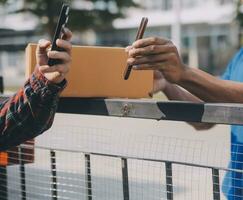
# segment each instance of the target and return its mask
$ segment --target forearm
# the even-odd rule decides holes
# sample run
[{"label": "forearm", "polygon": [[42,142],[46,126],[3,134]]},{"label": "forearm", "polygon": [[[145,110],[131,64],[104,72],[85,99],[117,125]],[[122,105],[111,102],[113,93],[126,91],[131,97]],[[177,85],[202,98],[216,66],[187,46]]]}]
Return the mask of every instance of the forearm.
[{"label": "forearm", "polygon": [[[180,87],[174,84],[168,83],[167,83],[164,91],[163,91],[164,93],[167,97],[170,100],[187,101],[197,103],[203,102],[202,100],[192,94]],[[189,122],[187,123],[189,124],[197,130],[203,131],[201,130],[207,130],[216,125],[212,124],[204,123],[199,123]]]},{"label": "forearm", "polygon": [[222,80],[215,77],[198,69],[190,68],[188,68],[183,75],[182,79],[178,84],[190,92],[204,101],[208,102],[241,103],[243,102],[243,84],[241,83],[229,81]]},{"label": "forearm", "polygon": [[168,83],[167,83],[165,88],[163,92],[167,97],[170,100],[187,101],[192,102],[202,102],[202,100],[190,93],[184,89],[174,84]]},{"label": "forearm", "polygon": [[0,150],[2,151],[17,145],[38,135],[42,133],[50,127],[53,121],[54,115],[57,108],[59,93],[63,88],[49,83],[39,72],[35,72],[26,83],[23,89],[22,89],[12,97],[5,102],[1,105],[0,122]]}]

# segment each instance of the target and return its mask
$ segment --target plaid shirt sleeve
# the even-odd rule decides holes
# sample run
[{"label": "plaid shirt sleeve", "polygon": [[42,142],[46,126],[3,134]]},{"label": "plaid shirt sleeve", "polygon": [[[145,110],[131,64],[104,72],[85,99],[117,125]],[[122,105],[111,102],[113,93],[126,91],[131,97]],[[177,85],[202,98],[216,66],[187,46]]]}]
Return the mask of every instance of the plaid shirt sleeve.
[{"label": "plaid shirt sleeve", "polygon": [[30,77],[25,84],[23,88],[19,90],[16,94],[1,104],[0,105],[0,151],[3,151],[20,144],[27,140],[31,139],[40,134],[51,127],[57,107],[60,92],[65,88],[66,84],[66,80],[59,84],[54,84],[49,81],[36,69],[34,73]]}]

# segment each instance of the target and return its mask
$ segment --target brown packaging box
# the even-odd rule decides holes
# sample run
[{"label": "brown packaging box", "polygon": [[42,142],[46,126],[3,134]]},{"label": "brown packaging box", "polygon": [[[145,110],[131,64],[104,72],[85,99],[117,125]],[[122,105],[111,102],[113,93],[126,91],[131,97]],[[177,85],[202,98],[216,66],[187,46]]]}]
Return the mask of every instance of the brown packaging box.
[{"label": "brown packaging box", "polygon": [[[153,71],[132,71],[132,72],[128,81],[123,80],[123,75],[126,65],[127,54],[125,52],[124,48],[99,47],[95,47],[73,46],[72,55],[72,62],[70,70],[67,76],[68,84],[67,88],[63,91],[62,96],[65,97],[89,97],[122,98],[142,98],[149,97],[149,93],[153,87]],[[35,54],[36,44],[29,44],[26,49],[26,76],[28,77],[34,70],[36,63]]]}]

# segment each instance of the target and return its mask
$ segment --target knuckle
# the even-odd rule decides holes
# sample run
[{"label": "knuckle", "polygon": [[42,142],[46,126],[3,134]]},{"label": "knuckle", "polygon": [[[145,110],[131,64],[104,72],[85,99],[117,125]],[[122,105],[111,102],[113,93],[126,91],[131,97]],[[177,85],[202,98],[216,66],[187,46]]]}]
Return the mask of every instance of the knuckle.
[{"label": "knuckle", "polygon": [[151,40],[153,43],[157,43],[158,42],[158,38],[156,37],[152,37]]},{"label": "knuckle", "polygon": [[131,65],[134,64],[135,60],[134,58],[129,58],[127,61],[127,63]]},{"label": "knuckle", "polygon": [[151,51],[156,51],[157,50],[157,46],[155,45],[151,45]]},{"label": "knuckle", "polygon": [[71,43],[70,43],[66,41],[65,42],[65,47],[64,48],[68,50],[71,50],[72,48],[72,47]]},{"label": "knuckle", "polygon": [[129,56],[135,56],[137,54],[137,50],[133,49],[129,51]]},{"label": "knuckle", "polygon": [[142,48],[138,50],[137,51],[136,56],[144,56],[144,55],[146,52],[146,48]]},{"label": "knuckle", "polygon": [[138,40],[136,44],[135,42],[135,46],[139,47],[142,46],[143,42],[144,41],[140,40],[139,41]]},{"label": "knuckle", "polygon": [[142,48],[134,50],[134,56],[139,56],[143,54],[144,50],[145,49]]},{"label": "knuckle", "polygon": [[70,59],[70,55],[66,52],[62,52],[62,55],[63,59],[69,61]]},{"label": "knuckle", "polygon": [[67,66],[65,71],[66,71],[67,74],[70,70],[69,66]]},{"label": "knuckle", "polygon": [[167,43],[173,45],[173,43],[171,39],[167,39]]},{"label": "knuckle", "polygon": [[169,43],[167,46],[169,47],[167,47],[170,52],[175,52],[176,50],[176,48],[174,44],[173,43]]},{"label": "knuckle", "polygon": [[50,51],[49,53],[49,57],[50,56],[55,58],[58,57],[58,52],[56,51]]},{"label": "knuckle", "polygon": [[171,47],[172,51],[175,52],[177,51],[177,49],[175,45],[173,44]]},{"label": "knuckle", "polygon": [[66,72],[67,74],[70,70],[70,68],[68,64],[66,68]]},{"label": "knuckle", "polygon": [[173,53],[169,55],[169,59],[173,61],[176,61],[177,59],[175,54]]},{"label": "knuckle", "polygon": [[58,72],[60,71],[60,64],[56,65],[55,66],[54,68],[53,71]]}]

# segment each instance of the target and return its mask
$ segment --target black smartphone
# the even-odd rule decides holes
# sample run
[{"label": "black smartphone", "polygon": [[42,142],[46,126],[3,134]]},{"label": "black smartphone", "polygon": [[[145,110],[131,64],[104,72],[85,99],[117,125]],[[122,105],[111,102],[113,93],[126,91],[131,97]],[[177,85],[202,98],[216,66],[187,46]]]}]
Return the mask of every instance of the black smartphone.
[{"label": "black smartphone", "polygon": [[[68,21],[69,15],[69,9],[70,11],[69,5],[65,4],[63,4],[62,7],[59,17],[55,32],[54,39],[53,37],[52,43],[51,50],[60,51],[64,51],[64,49],[57,47],[56,42],[56,40],[62,36],[62,31],[63,29],[66,25]],[[49,59],[48,61],[48,65],[51,66],[58,64],[61,64],[61,60],[55,59]]]}]

